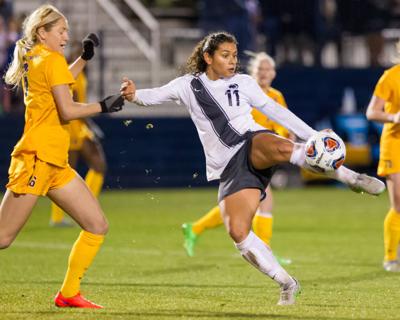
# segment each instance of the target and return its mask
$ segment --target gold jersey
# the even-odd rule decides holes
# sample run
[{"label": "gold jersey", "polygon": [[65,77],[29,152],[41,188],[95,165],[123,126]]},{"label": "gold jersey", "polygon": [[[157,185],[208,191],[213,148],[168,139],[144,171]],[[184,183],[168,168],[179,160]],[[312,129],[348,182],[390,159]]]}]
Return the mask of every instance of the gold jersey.
[{"label": "gold jersey", "polygon": [[[400,124],[389,123],[385,123],[382,132],[380,144],[380,159],[378,167],[378,175],[383,176],[394,173],[400,172],[400,158],[397,151],[400,149]],[[387,70],[386,70],[379,80],[376,86],[373,95],[385,100],[384,111],[388,113],[394,114],[400,111],[400,90],[399,86],[400,80],[400,65],[397,65]]]},{"label": "gold jersey", "polygon": [[66,167],[68,163],[69,136],[67,128],[68,124],[61,120],[52,93],[52,87],[65,84],[70,85],[75,81],[69,69],[64,56],[58,52],[52,51],[42,44],[38,44],[24,56],[24,62],[25,74],[22,82],[24,97],[24,102],[26,107],[25,114],[25,125],[23,135],[13,150],[12,157],[22,153],[33,153],[38,159],[60,167]]},{"label": "gold jersey", "polygon": [[[282,126],[271,120],[265,115],[261,112],[256,109],[253,109],[252,114],[254,118],[257,123],[263,126],[267,129],[275,132],[279,135],[284,137],[287,138],[289,137],[289,131],[285,128]],[[264,91],[268,96],[287,109],[287,105],[282,93],[276,89],[275,89],[271,87],[266,91]]]}]

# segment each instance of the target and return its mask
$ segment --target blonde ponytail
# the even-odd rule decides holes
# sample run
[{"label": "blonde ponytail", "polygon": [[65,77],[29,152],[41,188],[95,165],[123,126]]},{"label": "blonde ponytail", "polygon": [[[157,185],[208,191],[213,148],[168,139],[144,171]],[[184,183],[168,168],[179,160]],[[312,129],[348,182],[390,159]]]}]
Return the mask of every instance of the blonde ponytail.
[{"label": "blonde ponytail", "polygon": [[66,20],[65,16],[56,8],[54,6],[46,4],[33,11],[24,21],[23,26],[23,38],[17,41],[13,56],[13,60],[8,69],[4,77],[6,84],[11,85],[15,87],[19,86],[20,82],[26,71],[24,67],[25,54],[41,41],[38,38],[38,29],[42,27],[47,31],[48,31],[62,18]]},{"label": "blonde ponytail", "polygon": [[4,77],[5,83],[9,85],[11,85],[15,87],[18,86],[25,72],[24,67],[24,56],[27,52],[26,48],[24,44],[24,39],[19,39],[16,43],[15,49],[14,50],[12,63],[10,65]]}]

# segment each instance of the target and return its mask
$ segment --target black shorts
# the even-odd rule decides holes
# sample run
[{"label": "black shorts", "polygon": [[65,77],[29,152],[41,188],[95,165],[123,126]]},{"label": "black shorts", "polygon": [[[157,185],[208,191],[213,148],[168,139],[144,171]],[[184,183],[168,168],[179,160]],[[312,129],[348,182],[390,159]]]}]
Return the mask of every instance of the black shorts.
[{"label": "black shorts", "polygon": [[264,199],[266,195],[265,190],[269,183],[276,168],[275,166],[262,170],[258,170],[253,167],[250,161],[250,156],[252,142],[252,138],[259,133],[268,133],[275,134],[274,132],[267,130],[260,130],[262,131],[251,132],[248,136],[245,143],[231,159],[221,175],[218,194],[218,202],[222,201],[225,197],[241,190],[251,188],[259,189],[261,192],[261,196],[260,200]]}]

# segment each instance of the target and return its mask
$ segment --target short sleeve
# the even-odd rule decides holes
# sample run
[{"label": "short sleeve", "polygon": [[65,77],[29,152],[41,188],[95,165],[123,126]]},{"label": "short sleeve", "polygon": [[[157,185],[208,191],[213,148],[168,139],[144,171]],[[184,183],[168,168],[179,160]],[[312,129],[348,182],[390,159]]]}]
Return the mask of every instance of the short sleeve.
[{"label": "short sleeve", "polygon": [[288,107],[284,97],[282,93],[280,92],[278,92],[277,98],[277,102],[284,107],[288,108],[286,107]]},{"label": "short sleeve", "polygon": [[75,80],[68,67],[67,63],[65,59],[61,54],[53,53],[48,59],[46,71],[46,75],[47,81],[50,87],[50,88],[59,85],[65,84],[69,85],[74,83]]},{"label": "short sleeve", "polygon": [[391,74],[389,71],[385,71],[384,73],[379,80],[376,86],[374,91],[374,95],[386,101],[390,100],[391,96],[392,96],[393,86],[393,80],[391,80]]}]

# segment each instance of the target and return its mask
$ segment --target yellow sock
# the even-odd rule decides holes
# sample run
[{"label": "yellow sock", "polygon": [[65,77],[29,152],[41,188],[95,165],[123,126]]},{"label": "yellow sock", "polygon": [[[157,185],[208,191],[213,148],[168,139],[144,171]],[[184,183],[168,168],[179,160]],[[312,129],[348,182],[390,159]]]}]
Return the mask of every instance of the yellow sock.
[{"label": "yellow sock", "polygon": [[202,217],[200,219],[193,223],[192,227],[192,231],[197,235],[200,235],[205,229],[214,228],[224,223],[223,222],[221,215],[220,210],[218,206],[217,206],[213,208],[210,211]]},{"label": "yellow sock", "polygon": [[104,180],[104,176],[103,174],[92,169],[90,169],[87,174],[85,178],[85,181],[89,188],[92,192],[95,197],[97,197],[101,191]]},{"label": "yellow sock", "polygon": [[104,239],[104,235],[97,235],[83,230],[74,244],[69,257],[68,267],[63,284],[61,288],[61,294],[65,297],[74,297],[80,290],[80,283],[86,270],[88,269],[97,253]]},{"label": "yellow sock", "polygon": [[61,208],[56,205],[56,204],[52,202],[51,205],[51,221],[54,223],[58,223],[62,221],[64,217],[65,214]]},{"label": "yellow sock", "polygon": [[270,246],[271,239],[272,237],[273,217],[271,213],[261,213],[257,212],[253,219],[253,229],[255,234],[265,243],[269,246]]},{"label": "yellow sock", "polygon": [[400,213],[395,211],[394,209],[390,209],[384,221],[384,250],[385,254],[384,259],[386,261],[397,260],[397,251],[399,243],[400,237]]}]

